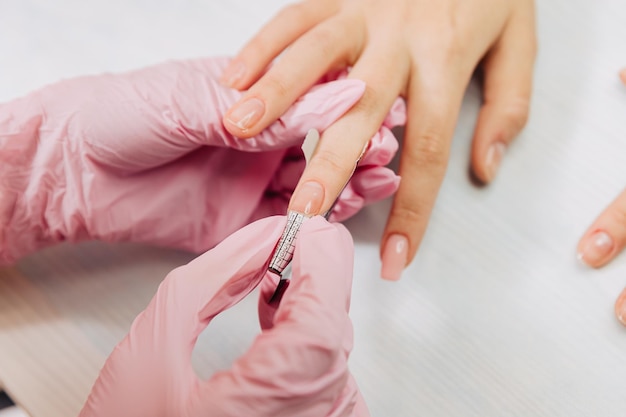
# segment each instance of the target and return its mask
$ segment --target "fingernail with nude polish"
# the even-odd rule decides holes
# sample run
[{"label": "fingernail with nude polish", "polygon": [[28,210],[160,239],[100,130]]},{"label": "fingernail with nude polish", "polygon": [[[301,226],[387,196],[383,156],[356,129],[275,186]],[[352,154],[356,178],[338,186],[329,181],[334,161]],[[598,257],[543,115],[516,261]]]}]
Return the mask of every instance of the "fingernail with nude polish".
[{"label": "fingernail with nude polish", "polygon": [[614,247],[614,242],[611,236],[607,233],[603,231],[597,231],[587,238],[578,254],[578,259],[584,263],[591,266],[598,266],[607,261],[609,256],[612,252]]},{"label": "fingernail with nude polish", "polygon": [[393,234],[388,237],[383,250],[381,276],[383,279],[395,281],[399,280],[406,265],[408,252],[408,240],[404,235],[398,234]]},{"label": "fingernail with nude polish", "polygon": [[232,88],[244,77],[246,70],[245,64],[242,62],[237,60],[233,60],[227,67],[220,78],[220,83],[228,87]]},{"label": "fingernail with nude polish", "polygon": [[265,112],[265,106],[263,101],[257,98],[250,98],[236,105],[227,117],[227,121],[239,128],[240,130],[245,131],[258,122]]},{"label": "fingernail with nude polish", "polygon": [[506,145],[502,142],[495,142],[490,145],[487,151],[485,162],[486,168],[486,172],[488,181],[492,181],[495,177],[499,168],[502,159],[506,150]]},{"label": "fingernail with nude polish", "polygon": [[297,189],[292,200],[290,210],[296,211],[304,214],[308,216],[313,216],[319,214],[324,198],[325,191],[323,186],[318,181],[307,181]]},{"label": "fingernail with nude polish", "polygon": [[621,323],[625,326],[626,326],[626,288],[621,294],[616,302],[615,307],[615,312],[616,316]]}]

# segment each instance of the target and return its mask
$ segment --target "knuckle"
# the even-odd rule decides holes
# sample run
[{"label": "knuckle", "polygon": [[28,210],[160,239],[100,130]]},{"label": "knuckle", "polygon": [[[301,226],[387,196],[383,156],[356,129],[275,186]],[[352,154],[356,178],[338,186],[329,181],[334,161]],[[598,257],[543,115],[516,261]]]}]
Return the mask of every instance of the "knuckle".
[{"label": "knuckle", "polygon": [[436,46],[438,52],[435,56],[439,56],[441,60],[447,63],[454,62],[458,62],[468,49],[469,43],[472,38],[471,33],[463,33],[457,16],[453,16],[446,22],[448,23],[442,30],[438,31]]},{"label": "knuckle", "polygon": [[271,55],[273,51],[273,46],[275,42],[274,38],[266,31],[262,30],[245,46],[239,55],[248,59],[252,60],[256,60],[262,57],[266,57]]},{"label": "knuckle", "polygon": [[[363,118],[367,124],[372,126],[372,135],[377,131],[379,126],[382,122],[387,113],[385,106],[385,92],[375,83],[366,83],[363,95],[353,108],[353,112],[358,112]],[[372,115],[376,115],[376,118],[372,118]]]},{"label": "knuckle", "polygon": [[443,167],[447,164],[447,147],[440,131],[438,130],[432,129],[425,131],[418,136],[410,147],[409,158],[419,164],[423,165]]},{"label": "knuckle", "polygon": [[423,216],[421,215],[417,205],[411,205],[406,202],[397,202],[393,208],[392,215],[395,221],[402,225],[411,232],[423,221]]},{"label": "knuckle", "polygon": [[315,30],[311,32],[311,36],[309,40],[315,47],[319,51],[326,57],[334,57],[336,49],[338,48],[339,43],[337,37],[338,33],[335,29],[328,27],[318,26]]},{"label": "knuckle", "polygon": [[382,97],[383,92],[376,86],[371,83],[366,84],[364,93],[362,97],[359,102],[359,106],[363,107],[364,110],[373,110],[377,108],[379,104],[379,98]]},{"label": "knuckle", "polygon": [[475,37],[470,28],[465,22],[467,17],[458,14],[458,12],[453,11],[446,18],[438,19],[436,25],[432,24],[428,24],[423,30],[433,36],[427,36],[413,37],[413,46],[418,49],[414,51],[414,59],[416,59],[419,66],[438,68],[440,70],[442,65],[459,64],[459,59],[466,56],[472,49],[472,43]]},{"label": "knuckle", "polygon": [[277,13],[276,18],[278,20],[286,21],[296,26],[300,25],[305,23],[307,17],[305,12],[301,3],[293,3],[285,6]]},{"label": "knuckle", "polygon": [[336,325],[335,323],[320,321],[319,317],[314,317],[311,322],[315,323],[324,324],[324,328],[330,330],[321,334],[319,325],[312,328],[300,322],[301,328],[298,335],[297,342],[286,348],[287,357],[298,362],[315,363],[317,366],[308,368],[305,372],[310,373],[309,377],[316,379],[328,373],[336,363],[337,358],[341,351],[342,335],[332,330]]},{"label": "knuckle", "polygon": [[274,74],[270,71],[268,74],[263,77],[263,90],[267,91],[271,94],[263,94],[264,96],[269,97],[277,97],[284,98],[288,97],[291,89],[291,87],[286,83],[284,78],[278,75]]},{"label": "knuckle", "polygon": [[329,172],[338,177],[346,177],[350,175],[353,167],[345,164],[344,159],[334,151],[321,149],[315,154],[315,156],[311,162],[311,165],[321,172]]},{"label": "knuckle", "polygon": [[456,29],[453,29],[445,36],[441,45],[441,55],[443,59],[446,63],[454,63],[459,62],[462,57],[464,56],[464,52],[467,50],[466,45],[466,41],[463,41],[464,37],[460,36],[456,33]]}]

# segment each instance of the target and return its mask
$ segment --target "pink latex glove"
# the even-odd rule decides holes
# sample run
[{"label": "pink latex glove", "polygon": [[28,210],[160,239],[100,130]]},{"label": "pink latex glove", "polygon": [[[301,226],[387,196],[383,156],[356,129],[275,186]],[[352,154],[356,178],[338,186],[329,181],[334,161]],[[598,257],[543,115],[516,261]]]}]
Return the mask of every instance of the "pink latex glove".
[{"label": "pink latex glove", "polygon": [[[279,417],[370,416],[346,364],[352,345],[352,326],[348,315],[352,277],[353,251],[351,237],[343,226],[329,223],[319,216],[305,221],[300,231],[293,261],[293,278],[279,305],[268,305],[266,301],[276,287],[276,276],[265,273],[269,256],[285,224],[285,217],[274,217],[256,222],[230,236],[215,248],[169,274],[148,306],[135,320],[128,335],[115,349],[106,362],[81,413],[80,417],[207,417],[232,416]],[[216,373],[209,380],[200,380],[192,370],[191,355],[198,336],[216,315],[240,301],[262,281],[259,312],[263,330],[246,353],[235,362],[230,370]]]},{"label": "pink latex glove", "polygon": [[[350,108],[364,92],[363,82],[353,80],[341,80],[314,87],[264,132],[249,140],[236,139],[224,129],[221,120],[225,111],[240,98],[242,93],[222,86],[217,80],[228,60],[224,58],[209,58],[180,62],[171,62],[124,74],[83,77],[60,82],[0,106],[0,263],[10,262],[46,245],[65,240],[100,239],[110,241],[128,240],[200,251],[206,250],[253,219],[285,212],[290,194],[302,168],[301,157],[288,148],[300,145],[309,128],[323,130]],[[384,166],[397,150],[397,142],[384,126],[374,139],[370,161],[357,172],[354,182],[336,212],[344,218],[355,213],[364,203],[386,197],[396,190],[399,178]],[[387,120],[395,124],[403,121],[404,111],[398,111]]]}]

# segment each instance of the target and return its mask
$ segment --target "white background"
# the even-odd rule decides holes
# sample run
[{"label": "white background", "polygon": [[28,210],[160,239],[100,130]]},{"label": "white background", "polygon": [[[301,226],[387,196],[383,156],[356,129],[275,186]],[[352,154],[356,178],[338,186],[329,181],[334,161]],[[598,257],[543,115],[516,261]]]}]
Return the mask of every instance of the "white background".
[{"label": "white background", "polygon": [[[467,173],[470,140],[480,100],[478,85],[472,84],[465,99],[453,145],[449,169],[422,248],[399,284],[379,281],[378,244],[390,202],[368,208],[348,224],[357,243],[353,308],[356,341],[351,366],[373,416],[564,416],[626,416],[626,332],[613,317],[613,302],[626,282],[626,255],[599,272],[580,265],[575,258],[576,241],[596,215],[626,186],[626,89],[617,81],[617,70],[626,64],[626,3],[622,0],[551,0],[538,3],[539,52],[531,118],[527,128],[508,152],[496,182],[482,190],[469,184]],[[169,59],[235,53],[286,1],[143,0],[0,0],[0,100],[6,101],[47,83],[81,74],[126,70]],[[116,247],[88,244],[76,248],[58,247],[22,261],[16,270],[45,295],[60,320],[74,322],[105,356],[123,335],[135,314],[144,306],[166,271],[190,257],[186,254],[132,246]],[[195,358],[198,371],[202,376],[227,365],[244,350],[256,331],[255,300],[251,297],[206,332]],[[72,382],[68,366],[45,385],[26,370],[19,374],[33,396],[65,398],[74,411],[88,386],[74,396],[67,393]],[[14,335],[19,329],[0,326],[0,350],[17,340]],[[29,356],[6,358],[0,358],[0,376],[9,391],[13,387],[1,364],[30,360]],[[12,393],[37,417],[25,390],[16,382]],[[52,342],[28,350],[33,358],[52,346]],[[116,318],[103,312],[116,305]],[[37,324],[43,328],[49,325],[44,318]]]}]

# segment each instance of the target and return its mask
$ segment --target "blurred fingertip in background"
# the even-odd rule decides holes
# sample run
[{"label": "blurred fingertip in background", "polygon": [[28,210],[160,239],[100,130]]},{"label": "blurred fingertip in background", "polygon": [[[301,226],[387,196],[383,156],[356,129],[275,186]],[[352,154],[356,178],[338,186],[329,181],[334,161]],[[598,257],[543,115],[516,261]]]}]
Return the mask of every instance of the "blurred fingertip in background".
[{"label": "blurred fingertip in background", "polygon": [[626,326],[626,288],[621,294],[617,300],[615,306],[615,313],[617,318],[620,322],[622,325]]},{"label": "blurred fingertip in background", "polygon": [[624,68],[620,71],[619,75],[622,82],[626,85],[626,68]]}]

